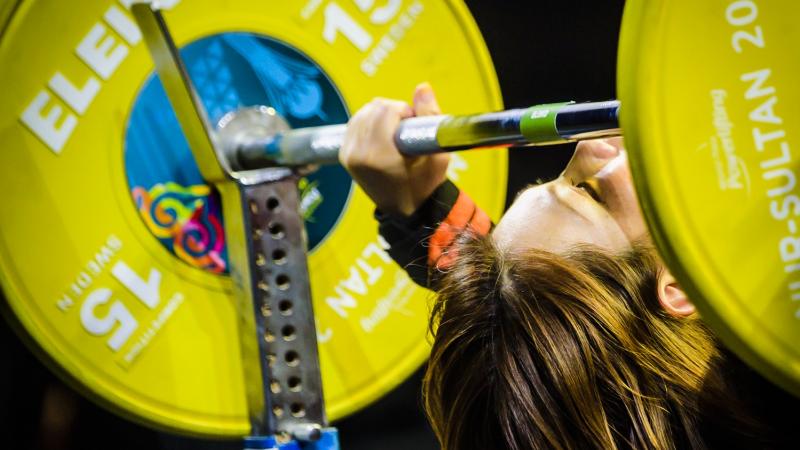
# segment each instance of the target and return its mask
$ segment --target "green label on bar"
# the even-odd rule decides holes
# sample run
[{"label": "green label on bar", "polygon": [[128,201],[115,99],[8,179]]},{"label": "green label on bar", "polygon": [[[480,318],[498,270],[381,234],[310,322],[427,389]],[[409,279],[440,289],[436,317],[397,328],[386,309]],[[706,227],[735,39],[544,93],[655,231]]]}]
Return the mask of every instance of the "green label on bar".
[{"label": "green label on bar", "polygon": [[566,105],[571,104],[575,102],[561,102],[563,103],[544,104],[531,107],[524,112],[520,124],[521,134],[532,144],[541,144],[562,141],[563,139],[559,134],[556,125],[556,117],[559,111]]}]

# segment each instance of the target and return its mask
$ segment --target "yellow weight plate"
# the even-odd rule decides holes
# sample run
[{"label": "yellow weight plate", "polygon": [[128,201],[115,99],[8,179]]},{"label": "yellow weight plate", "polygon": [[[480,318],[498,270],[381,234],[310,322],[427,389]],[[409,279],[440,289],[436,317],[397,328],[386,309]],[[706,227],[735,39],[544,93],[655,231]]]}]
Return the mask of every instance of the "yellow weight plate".
[{"label": "yellow weight plate", "polygon": [[796,186],[800,165],[800,145],[797,139],[800,128],[800,84],[796,83],[800,70],[800,4],[794,1],[728,0],[637,0],[627,2],[623,22],[619,68],[619,90],[622,102],[622,119],[640,199],[659,249],[700,310],[728,346],[772,380],[800,396],[800,290],[800,187]]},{"label": "yellow weight plate", "polygon": [[[158,427],[195,434],[236,436],[248,433],[243,379],[222,227],[215,193],[202,183],[153,75],[153,65],[127,10],[132,0],[71,2],[37,0],[20,3],[0,42],[0,85],[6,86],[0,118],[0,191],[8,193],[0,204],[0,281],[13,317],[41,350],[94,398],[135,419]],[[455,0],[350,0],[261,1],[174,0],[160,3],[171,8],[165,15],[206,107],[214,117],[239,106],[267,102],[297,127],[341,121],[375,95],[408,99],[416,82],[428,79],[436,88],[446,112],[467,113],[501,109],[499,89],[485,45],[463,3]],[[338,167],[302,181],[303,203],[311,243],[310,272],[317,321],[324,389],[329,417],[339,418],[377,399],[419,366],[426,357],[427,292],[414,287],[404,273],[387,258],[370,215],[374,206]],[[504,204],[507,162],[505,152],[479,152],[454,156],[450,175],[497,219]]]},{"label": "yellow weight plate", "polygon": [[2,32],[18,3],[18,1],[14,0],[2,0],[0,3],[0,37],[2,34]]}]

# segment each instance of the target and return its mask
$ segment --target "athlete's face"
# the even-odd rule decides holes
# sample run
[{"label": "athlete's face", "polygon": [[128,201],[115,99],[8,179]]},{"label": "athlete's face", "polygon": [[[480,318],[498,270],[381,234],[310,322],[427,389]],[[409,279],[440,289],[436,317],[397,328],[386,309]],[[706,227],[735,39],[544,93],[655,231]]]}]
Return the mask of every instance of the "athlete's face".
[{"label": "athlete's face", "polygon": [[561,253],[578,244],[592,244],[613,251],[628,249],[632,242],[649,238],[633,187],[626,155],[621,137],[612,139],[584,141],[578,144],[574,155],[563,173],[556,179],[547,183],[531,186],[520,192],[512,205],[497,225],[493,233],[493,238],[501,248],[509,250],[535,248]]}]

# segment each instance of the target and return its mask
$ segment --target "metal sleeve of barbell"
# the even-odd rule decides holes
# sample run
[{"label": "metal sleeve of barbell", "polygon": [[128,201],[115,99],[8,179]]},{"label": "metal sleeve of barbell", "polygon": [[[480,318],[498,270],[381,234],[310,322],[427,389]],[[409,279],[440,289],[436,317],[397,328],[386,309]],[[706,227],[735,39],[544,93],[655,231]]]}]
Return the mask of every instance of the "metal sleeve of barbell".
[{"label": "metal sleeve of barbell", "polygon": [[[546,145],[619,134],[619,101],[583,103],[569,102],[539,105],[524,109],[515,109],[490,113],[459,116],[444,115],[408,118],[402,121],[395,135],[395,143],[403,154],[416,156],[481,147],[521,145]],[[240,169],[253,169],[275,165],[335,164],[346,132],[346,125],[333,125],[294,130],[268,139],[240,146],[236,158]]]},{"label": "metal sleeve of barbell", "polygon": [[401,122],[399,129],[395,136],[395,142],[399,150],[406,155],[421,155],[482,147],[521,145],[546,145],[605,136],[619,135],[619,100],[602,102],[580,103],[568,102],[539,105],[524,109],[515,109],[492,113],[461,116],[432,116],[407,119]]},{"label": "metal sleeve of barbell", "polygon": [[602,102],[586,103],[575,103],[564,106],[558,113],[556,117],[556,127],[561,138],[569,140],[579,140],[605,136],[621,135],[619,120],[620,101],[615,100]]},{"label": "metal sleeve of barbell", "polygon": [[620,135],[619,118],[620,101],[613,101],[582,103],[569,102],[538,105],[527,109],[521,118],[520,125],[521,132],[528,144],[535,145],[545,145],[608,136]]}]

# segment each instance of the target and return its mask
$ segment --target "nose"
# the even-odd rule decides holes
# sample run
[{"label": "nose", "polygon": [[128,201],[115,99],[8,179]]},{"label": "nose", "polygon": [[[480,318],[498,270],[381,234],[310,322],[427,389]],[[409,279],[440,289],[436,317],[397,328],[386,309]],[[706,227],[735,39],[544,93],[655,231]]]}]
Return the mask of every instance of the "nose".
[{"label": "nose", "polygon": [[622,147],[622,142],[621,138],[612,138],[610,139],[600,139],[583,141],[579,142],[572,157],[562,175],[576,184],[580,182],[588,180],[619,154]]}]

